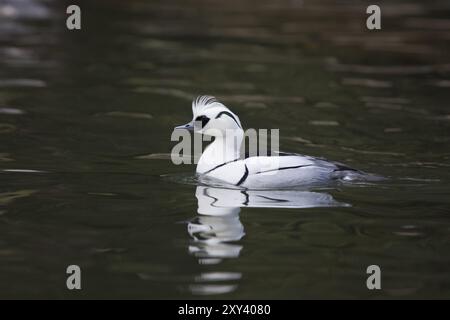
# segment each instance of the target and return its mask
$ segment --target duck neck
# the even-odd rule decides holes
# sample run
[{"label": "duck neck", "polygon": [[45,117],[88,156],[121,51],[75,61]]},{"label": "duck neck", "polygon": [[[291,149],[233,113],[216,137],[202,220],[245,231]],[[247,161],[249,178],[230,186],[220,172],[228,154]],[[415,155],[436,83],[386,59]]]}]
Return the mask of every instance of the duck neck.
[{"label": "duck neck", "polygon": [[230,130],[224,135],[215,137],[213,142],[206,147],[199,160],[197,167],[197,173],[204,173],[222,164],[236,160],[240,158],[240,151],[242,143],[244,137],[244,133],[242,129],[237,130]]}]

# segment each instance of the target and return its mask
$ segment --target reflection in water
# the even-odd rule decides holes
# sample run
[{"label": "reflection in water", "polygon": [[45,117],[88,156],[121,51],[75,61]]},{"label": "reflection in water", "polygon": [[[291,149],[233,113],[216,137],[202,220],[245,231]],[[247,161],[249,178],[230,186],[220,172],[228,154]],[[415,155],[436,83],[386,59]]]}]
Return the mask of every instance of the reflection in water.
[{"label": "reflection in water", "polygon": [[[321,192],[290,190],[243,190],[214,187],[198,186],[196,190],[196,195],[198,202],[198,216],[188,223],[188,232],[194,241],[189,245],[189,252],[197,258],[200,264],[207,265],[218,265],[223,259],[238,258],[244,245],[237,242],[243,238],[245,234],[244,227],[239,218],[240,208],[245,207],[270,208],[299,208],[349,206],[346,204],[335,201],[331,195]],[[195,279],[195,285],[191,285],[190,289],[193,294],[222,294],[234,291],[237,287],[236,283],[243,275],[239,272],[226,272],[213,270],[199,274]]]},{"label": "reflection in water", "polygon": [[[294,7],[294,0],[205,1],[181,0],[82,1],[82,31],[69,33],[65,25],[67,0],[0,0],[0,261],[0,298],[71,298],[52,271],[79,256],[78,263],[92,267],[89,278],[97,284],[84,293],[86,298],[192,298],[192,293],[177,290],[192,273],[187,265],[198,260],[196,279],[188,278],[195,294],[230,292],[238,299],[253,297],[284,299],[319,298],[373,299],[373,293],[361,286],[361,263],[383,265],[386,288],[377,294],[382,298],[441,298],[450,296],[449,185],[450,99],[450,8],[448,0],[421,1],[417,0],[383,1],[383,32],[367,32],[364,21],[366,4],[360,0],[338,1],[323,0],[303,1],[303,7]],[[335,159],[362,169],[401,180],[357,188],[343,188],[341,195],[358,210],[332,210],[332,215],[280,215],[282,209],[242,209],[244,215],[212,215],[215,210],[255,206],[301,206],[307,194],[286,202],[264,199],[251,192],[246,193],[210,188],[207,193],[215,198],[200,203],[200,214],[191,224],[193,229],[190,254],[174,255],[174,243],[166,239],[179,229],[172,222],[186,218],[179,200],[192,196],[193,179],[181,176],[180,187],[154,177],[169,170],[173,174],[188,170],[170,165],[171,128],[190,114],[190,102],[197,93],[212,93],[238,110],[249,127],[281,127],[282,149]],[[261,263],[276,258],[276,263],[268,267]],[[271,198],[283,197],[265,192],[258,194]],[[244,219],[251,210],[251,225]],[[139,274],[134,283],[129,274]],[[280,228],[265,225],[268,220]],[[181,238],[190,239],[183,229]]]}]

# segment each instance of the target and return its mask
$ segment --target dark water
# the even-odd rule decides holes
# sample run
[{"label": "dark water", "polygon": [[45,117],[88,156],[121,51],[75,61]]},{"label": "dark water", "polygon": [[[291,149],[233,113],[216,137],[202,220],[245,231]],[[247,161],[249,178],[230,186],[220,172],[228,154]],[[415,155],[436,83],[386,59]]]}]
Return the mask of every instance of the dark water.
[{"label": "dark water", "polygon": [[[65,9],[69,1],[1,0],[0,5],[0,298],[429,298],[450,298],[450,108],[450,3],[446,1],[377,1],[382,9],[382,30],[370,32],[365,27],[367,1],[125,1],[82,1],[82,31],[65,30]],[[223,201],[235,198],[236,206],[228,204],[229,214],[202,207],[204,215],[197,214],[202,194],[191,181],[195,166],[174,166],[168,156],[173,146],[170,137],[173,126],[191,119],[190,100],[199,93],[215,95],[239,115],[246,128],[280,128],[282,150],[326,157],[391,179],[372,185],[345,186],[284,196],[305,208],[262,208],[268,204],[238,209],[241,200],[220,189],[209,190]],[[82,268],[82,291],[66,290],[66,266],[76,264]],[[366,266],[378,264],[382,272],[382,291],[369,291],[366,287]]]}]

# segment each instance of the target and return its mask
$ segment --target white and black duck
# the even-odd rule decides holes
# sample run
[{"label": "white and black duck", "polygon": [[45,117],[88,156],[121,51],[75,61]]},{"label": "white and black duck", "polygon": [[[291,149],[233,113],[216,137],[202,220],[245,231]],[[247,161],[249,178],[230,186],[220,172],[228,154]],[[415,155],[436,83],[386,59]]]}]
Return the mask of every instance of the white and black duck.
[{"label": "white and black duck", "polygon": [[270,156],[263,156],[241,157],[241,146],[244,139],[244,131],[238,116],[212,96],[198,96],[192,103],[193,120],[187,124],[174,128],[191,130],[204,135],[213,137],[214,141],[206,147],[198,162],[196,171],[200,178],[206,178],[216,180],[239,187],[250,189],[287,188],[299,186],[323,184],[327,182],[366,179],[369,175],[340,163],[329,161],[319,158],[292,153],[280,153]]}]

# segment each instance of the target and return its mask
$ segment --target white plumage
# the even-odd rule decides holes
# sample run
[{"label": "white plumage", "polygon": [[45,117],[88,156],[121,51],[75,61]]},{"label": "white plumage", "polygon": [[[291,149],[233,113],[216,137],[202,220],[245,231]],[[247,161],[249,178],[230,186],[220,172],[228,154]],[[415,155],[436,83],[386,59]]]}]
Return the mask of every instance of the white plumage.
[{"label": "white plumage", "polygon": [[214,137],[214,141],[206,147],[199,160],[196,171],[200,178],[218,180],[227,184],[250,189],[285,188],[300,186],[321,184],[338,180],[351,180],[365,176],[365,174],[342,164],[318,158],[289,153],[281,153],[275,156],[257,156],[241,159],[240,151],[244,136],[244,132],[238,116],[212,96],[199,96],[192,102],[193,120],[189,123],[175,129],[189,129],[205,135]]}]

